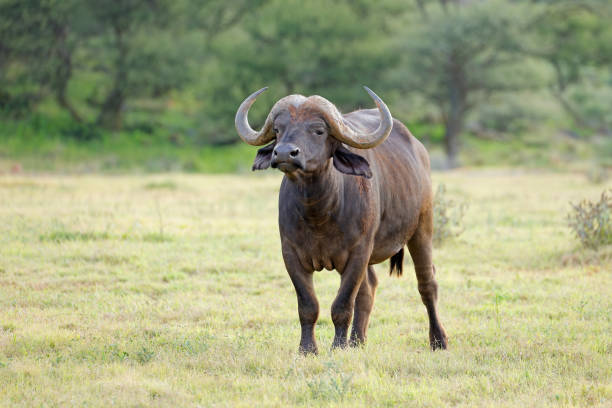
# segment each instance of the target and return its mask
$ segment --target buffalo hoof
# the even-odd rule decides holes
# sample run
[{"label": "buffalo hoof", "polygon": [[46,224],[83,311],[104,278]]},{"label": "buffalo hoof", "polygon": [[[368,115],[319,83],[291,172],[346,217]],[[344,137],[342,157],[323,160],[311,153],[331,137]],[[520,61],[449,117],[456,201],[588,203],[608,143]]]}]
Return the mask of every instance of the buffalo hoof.
[{"label": "buffalo hoof", "polygon": [[312,344],[300,345],[299,348],[299,353],[305,356],[310,355],[318,355],[318,350],[316,344]]},{"label": "buffalo hoof", "polygon": [[361,347],[365,345],[365,339],[360,338],[356,337],[351,337],[351,338],[348,343],[350,347],[355,347],[353,348],[360,347]]},{"label": "buffalo hoof", "polygon": [[443,329],[433,332],[430,331],[430,346],[432,351],[439,350],[446,350],[448,346],[448,342],[447,337]]},{"label": "buffalo hoof", "polygon": [[332,350],[340,349],[344,349],[347,348],[348,344],[347,339],[339,340],[334,339],[334,340],[331,347]]}]

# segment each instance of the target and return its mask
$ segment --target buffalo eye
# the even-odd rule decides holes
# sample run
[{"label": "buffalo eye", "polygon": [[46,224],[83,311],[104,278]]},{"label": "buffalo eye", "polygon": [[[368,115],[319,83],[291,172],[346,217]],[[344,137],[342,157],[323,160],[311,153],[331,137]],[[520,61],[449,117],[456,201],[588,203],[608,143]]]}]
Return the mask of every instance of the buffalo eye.
[{"label": "buffalo eye", "polygon": [[318,135],[321,135],[325,132],[322,130],[318,129],[314,131],[316,132],[315,133]]},{"label": "buffalo eye", "polygon": [[274,133],[278,134],[279,132],[280,131],[276,128],[273,129]]}]

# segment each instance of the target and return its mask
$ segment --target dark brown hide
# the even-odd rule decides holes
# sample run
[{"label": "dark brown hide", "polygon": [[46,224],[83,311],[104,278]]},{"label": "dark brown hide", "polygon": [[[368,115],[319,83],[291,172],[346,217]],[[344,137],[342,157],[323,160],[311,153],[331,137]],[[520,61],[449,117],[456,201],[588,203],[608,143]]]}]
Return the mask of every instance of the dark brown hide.
[{"label": "dark brown hide", "polygon": [[[313,330],[320,310],[313,286],[313,271],[337,269],[341,277],[340,287],[331,309],[335,330],[334,347],[346,347],[349,324],[354,319],[349,344],[356,345],[365,341],[368,323],[374,300],[377,281],[372,265],[391,259],[391,269],[399,275],[402,270],[403,248],[407,245],[415,266],[419,292],[428,312],[431,349],[447,348],[447,338],[436,309],[437,286],[432,258],[432,192],[428,154],[423,146],[400,121],[394,120],[391,133],[380,145],[369,149],[355,149],[339,143],[336,130],[325,111],[304,103],[282,110],[273,119],[274,141],[258,152],[253,169],[263,169],[271,165],[285,172],[279,195],[279,222],[283,259],[297,293],[299,317],[302,329],[300,349],[303,353],[318,352]],[[378,109],[354,111],[343,116],[344,124],[369,133],[378,127],[381,119]]]}]

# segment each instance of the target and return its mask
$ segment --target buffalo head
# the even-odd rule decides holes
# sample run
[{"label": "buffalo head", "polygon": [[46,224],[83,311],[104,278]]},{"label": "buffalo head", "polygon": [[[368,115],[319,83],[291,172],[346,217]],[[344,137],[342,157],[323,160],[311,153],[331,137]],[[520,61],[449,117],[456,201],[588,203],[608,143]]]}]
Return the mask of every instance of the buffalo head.
[{"label": "buffalo head", "polygon": [[377,128],[371,129],[361,123],[353,122],[344,117],[332,103],[320,96],[305,97],[301,95],[290,95],[279,100],[270,111],[261,130],[255,131],[249,125],[247,116],[249,108],[266,88],[262,88],[245,99],[240,106],[235,117],[235,123],[239,135],[247,144],[259,146],[272,142],[259,150],[253,165],[253,170],[261,170],[269,167],[277,168],[290,176],[296,173],[314,173],[325,167],[331,158],[336,169],[344,173],[368,177],[372,177],[368,162],[362,157],[349,151],[341,143],[360,149],[372,148],[383,142],[391,132],[393,125],[393,119],[386,105],[372,90],[365,88],[377,105],[380,118]]}]

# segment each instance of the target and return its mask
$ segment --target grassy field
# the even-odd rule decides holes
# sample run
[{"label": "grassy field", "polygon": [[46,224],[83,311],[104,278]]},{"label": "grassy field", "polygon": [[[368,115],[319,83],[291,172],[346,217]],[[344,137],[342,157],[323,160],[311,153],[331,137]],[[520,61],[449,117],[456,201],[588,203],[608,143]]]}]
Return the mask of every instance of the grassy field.
[{"label": "grassy field", "polygon": [[582,250],[565,225],[570,201],[597,198],[605,186],[589,184],[582,175],[491,170],[461,171],[433,175],[435,183],[445,182],[450,197],[468,202],[464,234],[434,251],[440,286],[440,313],[451,342],[447,352],[429,352],[426,311],[420,300],[408,258],[404,278],[388,278],[388,265],[377,266],[380,284],[370,326],[368,344],[363,348],[329,352],[333,331],[329,310],[340,280],[336,272],[317,272],[315,281],[322,311],[317,328],[320,356],[303,358],[297,354],[299,331],[295,293],[282,264],[276,219],[279,176],[273,172],[255,176],[203,176],[174,174],[151,176],[1,176],[0,181],[0,405],[5,406],[373,406],[612,406],[612,250],[608,247],[596,252]]}]

